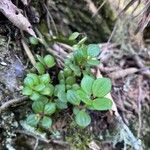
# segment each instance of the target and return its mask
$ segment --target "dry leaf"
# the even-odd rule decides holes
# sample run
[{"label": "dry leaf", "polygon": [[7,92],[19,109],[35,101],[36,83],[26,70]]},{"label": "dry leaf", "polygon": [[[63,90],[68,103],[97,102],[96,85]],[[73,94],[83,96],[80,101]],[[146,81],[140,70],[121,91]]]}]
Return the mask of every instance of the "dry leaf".
[{"label": "dry leaf", "polygon": [[22,15],[21,10],[16,7],[11,1],[12,0],[0,0],[0,10],[11,22],[21,30],[23,30],[27,32],[31,35],[36,37],[35,33],[34,32],[30,23],[27,18],[26,18]]}]

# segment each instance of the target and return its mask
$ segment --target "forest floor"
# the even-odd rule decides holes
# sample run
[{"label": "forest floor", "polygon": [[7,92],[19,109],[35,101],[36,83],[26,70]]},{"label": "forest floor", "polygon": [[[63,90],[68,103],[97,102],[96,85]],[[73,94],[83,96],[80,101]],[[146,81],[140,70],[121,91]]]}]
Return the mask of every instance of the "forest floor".
[{"label": "forest floor", "polygon": [[[124,146],[125,141],[117,141],[115,148],[112,148],[112,140],[111,129],[115,128],[115,120],[108,115],[108,112],[92,113],[93,120],[92,125],[92,133],[89,128],[83,130],[76,127],[71,121],[72,115],[71,117],[67,109],[60,117],[56,116],[57,120],[53,126],[54,132],[50,133],[46,138],[44,133],[40,135],[35,131],[24,123],[27,114],[31,112],[31,103],[20,92],[24,77],[31,67],[30,60],[27,56],[20,42],[22,37],[18,29],[13,26],[1,13],[2,17],[0,24],[0,114],[0,149],[10,149],[23,150],[30,149],[67,149],[88,149],[97,150],[102,149],[107,150],[112,149],[121,150]],[[144,33],[144,39],[141,34],[136,35],[132,34],[132,30],[134,27],[134,23],[131,23],[128,17],[125,20],[120,20],[116,23],[117,29],[113,34],[111,42],[106,42],[106,40],[99,35],[100,42],[96,41],[98,34],[94,39],[94,33],[91,42],[98,42],[101,46],[103,53],[99,58],[102,63],[99,67],[99,69],[102,75],[111,78],[113,85],[111,95],[117,107],[119,113],[123,121],[129,128],[132,132],[134,136],[142,141],[143,149],[146,150],[150,149],[150,119],[149,115],[150,111],[150,52],[149,34],[148,33],[149,29],[147,27]],[[62,25],[57,19],[61,17],[58,10],[57,16],[54,20],[56,25],[56,29],[60,27],[64,36],[68,36],[68,31],[66,34],[66,30],[74,31],[74,25]],[[43,54],[45,50],[43,46],[39,45],[36,46],[28,45],[34,55],[38,53]],[[45,34],[44,24],[39,24],[39,30],[43,35]],[[88,35],[88,43],[91,38],[87,27],[83,32]],[[95,30],[91,29],[90,33],[93,33],[97,32],[98,24]],[[53,45],[51,46],[55,51],[58,48]],[[75,22],[81,24],[80,20],[75,20]],[[54,32],[58,30],[53,29]]]}]

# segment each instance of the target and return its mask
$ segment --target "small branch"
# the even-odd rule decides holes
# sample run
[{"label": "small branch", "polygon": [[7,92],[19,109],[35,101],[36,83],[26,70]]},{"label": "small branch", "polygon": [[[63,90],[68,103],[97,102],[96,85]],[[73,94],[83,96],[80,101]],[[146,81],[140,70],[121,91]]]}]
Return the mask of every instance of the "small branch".
[{"label": "small branch", "polygon": [[33,66],[35,66],[36,62],[33,55],[25,41],[22,39],[21,38],[21,42],[25,51]]},{"label": "small branch", "polygon": [[0,113],[5,110],[12,105],[14,105],[14,104],[22,102],[26,100],[27,98],[28,97],[24,96],[16,99],[9,100],[9,101],[4,103],[4,104],[1,105],[3,106],[0,106]]}]

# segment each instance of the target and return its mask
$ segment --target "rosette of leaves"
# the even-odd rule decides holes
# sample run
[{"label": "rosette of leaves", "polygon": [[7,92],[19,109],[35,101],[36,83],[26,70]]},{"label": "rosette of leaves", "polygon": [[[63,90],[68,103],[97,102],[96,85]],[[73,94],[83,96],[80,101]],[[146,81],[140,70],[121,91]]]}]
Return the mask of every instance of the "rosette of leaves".
[{"label": "rosette of leaves", "polygon": [[51,127],[52,123],[51,115],[55,113],[56,109],[56,104],[53,102],[49,102],[49,101],[46,97],[42,97],[40,100],[34,101],[32,105],[32,109],[34,112],[34,113],[29,115],[27,118],[27,123],[32,126],[35,127],[41,127],[45,129],[49,129]]},{"label": "rosette of leaves", "polygon": [[83,43],[84,44],[77,44],[74,49],[75,49],[73,53],[70,58],[65,61],[65,65],[73,71],[74,75],[79,76],[79,78],[82,74],[91,74],[91,70],[90,72],[91,67],[96,66],[100,64],[100,62],[97,58],[97,56],[101,53],[100,48],[98,44],[89,44],[88,46]]},{"label": "rosette of leaves", "polygon": [[92,77],[88,75],[85,75],[81,81],[81,85],[80,89],[76,90],[74,90],[72,89],[67,91],[67,100],[70,104],[74,105],[74,107],[73,111],[75,115],[75,120],[78,125],[82,127],[85,127],[89,125],[91,121],[91,119],[88,113],[88,110],[103,111],[111,109],[112,105],[112,101],[109,99],[105,97],[111,90],[111,82],[109,78],[101,78],[95,79]]},{"label": "rosette of leaves", "polygon": [[40,97],[42,95],[50,97],[52,96],[54,91],[54,87],[51,83],[51,79],[48,73],[42,75],[38,75],[33,73],[29,73],[28,75],[27,73],[27,77],[24,80],[24,87],[22,91],[23,95],[29,96],[30,99],[34,101],[38,100]]},{"label": "rosette of leaves", "polygon": [[47,55],[43,58],[42,56],[38,55],[37,56],[38,61],[35,65],[35,69],[36,68],[39,74],[44,74],[47,68],[48,68],[48,69],[53,67],[54,65],[55,67],[55,61],[53,56],[49,55]]}]

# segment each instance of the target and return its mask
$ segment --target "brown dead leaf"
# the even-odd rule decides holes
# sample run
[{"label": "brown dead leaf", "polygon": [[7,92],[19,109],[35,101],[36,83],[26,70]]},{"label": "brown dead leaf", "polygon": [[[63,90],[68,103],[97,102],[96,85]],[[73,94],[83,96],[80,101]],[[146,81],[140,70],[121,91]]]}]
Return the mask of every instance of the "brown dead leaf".
[{"label": "brown dead leaf", "polygon": [[31,35],[35,37],[36,37],[35,33],[32,28],[32,26],[28,20],[28,19],[23,16],[20,9],[17,8],[11,1],[12,0],[0,0],[0,10],[11,22],[21,30],[23,30],[27,32]]}]

